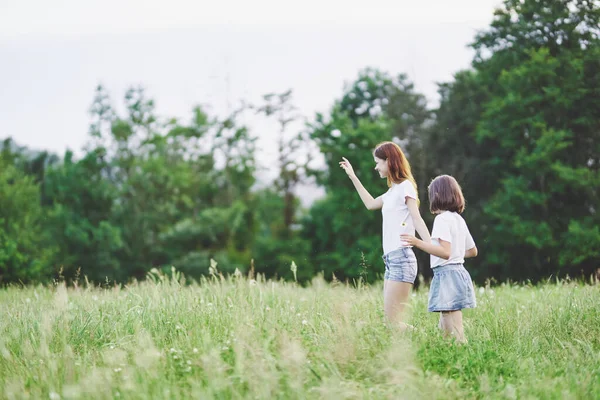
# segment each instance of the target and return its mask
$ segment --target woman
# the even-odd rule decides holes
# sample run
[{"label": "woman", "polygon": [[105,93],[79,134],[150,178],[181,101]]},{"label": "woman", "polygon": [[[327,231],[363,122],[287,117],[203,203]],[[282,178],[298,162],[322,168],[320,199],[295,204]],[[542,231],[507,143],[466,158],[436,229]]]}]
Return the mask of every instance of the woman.
[{"label": "woman", "polygon": [[417,275],[417,261],[411,246],[400,239],[402,234],[414,235],[416,230],[422,240],[430,243],[430,234],[420,214],[416,183],[412,174],[410,165],[400,147],[392,142],[383,142],[376,147],[373,153],[376,168],[381,178],[386,178],[389,188],[387,192],[377,198],[373,198],[364,187],[356,176],[350,162],[345,158],[339,163],[349,176],[366,208],[370,210],[382,210],[383,222],[382,226],[383,248],[383,257],[385,264],[384,287],[384,312],[388,321],[403,330],[410,326],[402,321],[403,310],[408,301],[411,290]]}]

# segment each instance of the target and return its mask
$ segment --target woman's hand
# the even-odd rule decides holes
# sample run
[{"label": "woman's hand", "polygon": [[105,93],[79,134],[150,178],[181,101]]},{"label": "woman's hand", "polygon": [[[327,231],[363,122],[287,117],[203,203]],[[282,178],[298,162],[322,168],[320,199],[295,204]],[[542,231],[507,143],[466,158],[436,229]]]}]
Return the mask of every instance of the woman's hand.
[{"label": "woman's hand", "polygon": [[344,157],[342,157],[343,161],[340,161],[339,164],[341,168],[343,168],[349,177],[352,178],[356,176],[354,172],[353,168],[349,161]]},{"label": "woman's hand", "polygon": [[401,240],[407,244],[408,245],[417,247],[417,244],[421,241],[415,237],[416,236],[405,234],[401,234]]},{"label": "woman's hand", "polygon": [[447,260],[451,257],[451,243],[438,238],[439,246],[431,242],[425,242],[419,239],[412,235],[405,234],[401,234],[401,240],[430,254]]}]

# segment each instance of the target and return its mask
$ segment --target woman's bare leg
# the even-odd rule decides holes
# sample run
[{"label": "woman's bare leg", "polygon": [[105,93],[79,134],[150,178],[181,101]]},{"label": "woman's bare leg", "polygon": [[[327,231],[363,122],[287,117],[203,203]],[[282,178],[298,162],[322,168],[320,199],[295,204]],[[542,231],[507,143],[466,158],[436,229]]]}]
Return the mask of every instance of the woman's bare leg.
[{"label": "woman's bare leg", "polygon": [[391,324],[398,327],[402,330],[409,328],[415,328],[402,321],[405,307],[408,303],[410,295],[413,285],[406,282],[399,282],[388,280],[384,281],[384,311],[387,321]]}]

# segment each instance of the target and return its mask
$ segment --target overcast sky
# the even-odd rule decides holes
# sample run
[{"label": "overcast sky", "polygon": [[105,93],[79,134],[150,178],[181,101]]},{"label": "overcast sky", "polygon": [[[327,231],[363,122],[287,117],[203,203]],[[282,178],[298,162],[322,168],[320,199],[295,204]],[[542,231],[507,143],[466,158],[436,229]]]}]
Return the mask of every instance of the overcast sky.
[{"label": "overcast sky", "polygon": [[[360,69],[369,66],[380,68],[392,74],[405,72],[432,104],[438,101],[436,82],[450,81],[454,73],[469,66],[473,53],[467,46],[478,31],[487,27],[499,2],[490,0],[368,1],[329,0],[294,2],[267,0],[170,1],[140,0],[0,0],[0,138],[11,136],[20,144],[62,153],[69,148],[79,153],[86,140],[89,121],[88,111],[97,83],[105,84],[116,105],[123,105],[121,100],[128,85],[142,84],[156,101],[158,115],[188,119],[195,104],[209,105],[213,114],[222,115],[240,100],[258,101],[262,94],[293,89],[295,104],[309,119],[318,111],[326,112],[341,94],[344,83],[355,79]],[[251,127],[260,138],[263,164],[274,159],[275,149],[268,139],[275,134],[271,127],[259,123]]]}]

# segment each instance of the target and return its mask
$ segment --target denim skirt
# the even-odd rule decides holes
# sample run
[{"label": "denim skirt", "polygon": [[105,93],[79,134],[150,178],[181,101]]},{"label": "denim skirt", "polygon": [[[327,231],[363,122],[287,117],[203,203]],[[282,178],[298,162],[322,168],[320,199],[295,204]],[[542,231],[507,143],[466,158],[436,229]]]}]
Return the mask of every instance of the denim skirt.
[{"label": "denim skirt", "polygon": [[434,276],[430,286],[428,308],[428,312],[456,311],[468,308],[476,308],[475,292],[470,275],[462,264],[449,264],[433,268]]}]

